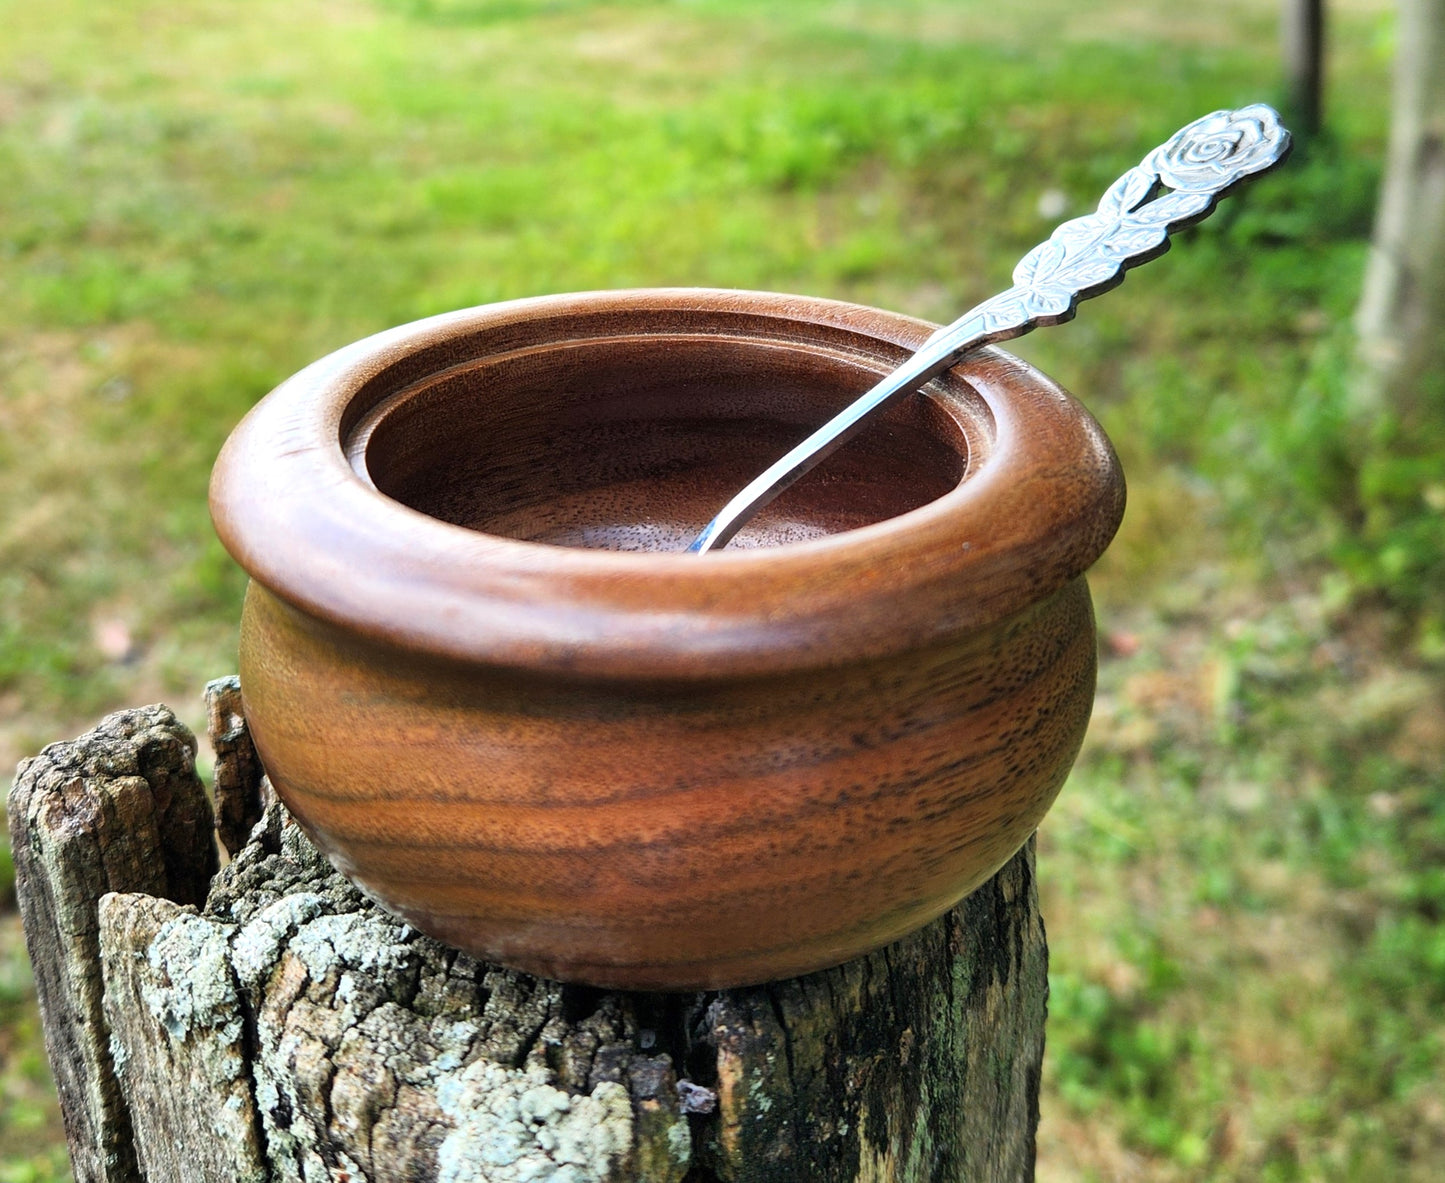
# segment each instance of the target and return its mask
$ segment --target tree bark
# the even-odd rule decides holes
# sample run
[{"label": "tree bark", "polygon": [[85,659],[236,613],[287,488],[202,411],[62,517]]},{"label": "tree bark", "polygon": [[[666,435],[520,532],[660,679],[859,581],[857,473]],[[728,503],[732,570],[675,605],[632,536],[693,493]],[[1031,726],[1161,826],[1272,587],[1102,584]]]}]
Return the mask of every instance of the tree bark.
[{"label": "tree bark", "polygon": [[681,995],[615,993],[551,982],[477,962],[410,929],[337,875],[264,788],[232,683],[208,688],[218,779],[234,795],[217,825],[259,813],[258,824],[215,878],[210,811],[193,769],[194,740],[164,707],[121,713],[73,744],[55,745],[21,767],[10,801],[21,905],[78,1180],[210,1183],[335,1180],[592,1181],[1019,1180],[1032,1178],[1046,994],[1046,949],[1034,885],[1032,842],[968,901],[906,940],[833,970],[743,990]]},{"label": "tree bark", "polygon": [[1392,411],[1401,422],[1410,426],[1433,403],[1438,418],[1445,395],[1445,0],[1400,0],[1390,141],[1372,249],[1357,318],[1363,375],[1360,390],[1362,407],[1366,412]]}]

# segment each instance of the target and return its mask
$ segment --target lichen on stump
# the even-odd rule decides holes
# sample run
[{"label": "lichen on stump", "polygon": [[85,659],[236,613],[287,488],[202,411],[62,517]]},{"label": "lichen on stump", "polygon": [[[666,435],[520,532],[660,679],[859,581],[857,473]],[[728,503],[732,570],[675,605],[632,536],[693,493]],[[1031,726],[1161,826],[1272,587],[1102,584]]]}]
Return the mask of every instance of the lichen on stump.
[{"label": "lichen on stump", "polygon": [[[210,810],[193,767],[194,739],[165,707],[120,713],[71,745],[55,745],[22,766],[9,802],[21,901],[78,1181],[438,1180],[459,1183],[665,1181],[1018,1180],[1032,1178],[1046,988],[1046,951],[1034,887],[1032,843],[968,900],[910,938],[835,969],[761,987],[683,995],[628,994],[564,985],[480,963],[407,927],[335,873],[261,783],[233,682],[208,687],[223,829],[236,857],[215,875]],[[236,827],[260,817],[242,845]]]}]

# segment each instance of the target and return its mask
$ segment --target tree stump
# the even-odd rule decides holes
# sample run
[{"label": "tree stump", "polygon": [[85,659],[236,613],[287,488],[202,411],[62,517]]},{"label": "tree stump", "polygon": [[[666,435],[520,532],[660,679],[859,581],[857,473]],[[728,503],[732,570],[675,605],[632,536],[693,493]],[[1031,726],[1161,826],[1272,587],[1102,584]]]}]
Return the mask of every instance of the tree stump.
[{"label": "tree stump", "polygon": [[217,765],[215,823],[234,858],[218,872],[212,809],[194,769],[195,739],[165,706],[112,714],[94,731],[22,763],[8,803],[20,904],[78,1183],[397,1180],[705,1183],[709,1181],[1011,1180],[1032,1179],[1046,996],[1046,946],[1035,893],[1032,842],[968,900],[909,939],[832,970],[753,988],[683,995],[616,993],[546,981],[479,962],[422,935],[374,905],[329,866],[270,794],[246,734],[234,678],[207,687]]}]

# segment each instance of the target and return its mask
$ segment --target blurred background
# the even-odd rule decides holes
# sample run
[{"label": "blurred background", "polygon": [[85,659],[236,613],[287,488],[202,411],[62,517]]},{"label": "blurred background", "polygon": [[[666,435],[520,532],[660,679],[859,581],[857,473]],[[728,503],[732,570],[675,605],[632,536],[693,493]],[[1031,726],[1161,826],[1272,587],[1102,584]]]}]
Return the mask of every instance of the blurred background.
[{"label": "blurred background", "polygon": [[[1211,110],[1265,100],[1287,108],[1306,137],[1290,166],[1242,195],[1070,325],[1018,341],[1017,350],[1083,398],[1116,442],[1131,484],[1125,527],[1093,577],[1103,642],[1098,707],[1078,769],[1040,832],[1039,872],[1053,965],[1038,1174],[1046,1180],[1436,1179],[1445,1153],[1445,367],[1390,334],[1414,315],[1386,281],[1356,333],[1392,120],[1392,81],[1438,1],[1328,0],[1320,126],[1292,87],[1280,26],[1295,0],[948,2],[941,0],[124,0],[0,0],[0,753],[4,767],[120,707],[164,699],[199,729],[203,682],[233,670],[242,577],[210,532],[205,483],[219,445],[246,409],[282,378],[331,349],[391,325],[457,307],[546,292],[659,284],[764,288],[850,299],[945,322],[1007,283],[1015,259],[1179,126]],[[8,847],[0,842],[0,1179],[17,1182],[69,1178],[14,901]]]}]

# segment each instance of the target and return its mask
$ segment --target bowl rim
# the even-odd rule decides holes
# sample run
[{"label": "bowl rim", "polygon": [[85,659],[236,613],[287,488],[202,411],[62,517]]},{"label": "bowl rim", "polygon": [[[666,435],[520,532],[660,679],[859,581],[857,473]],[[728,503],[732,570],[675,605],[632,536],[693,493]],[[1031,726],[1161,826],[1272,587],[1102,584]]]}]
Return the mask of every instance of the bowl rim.
[{"label": "bowl rim", "polygon": [[446,365],[486,356],[542,322],[570,327],[569,343],[680,315],[702,319],[716,334],[789,342],[801,349],[842,341],[876,366],[891,366],[930,335],[935,325],[899,314],[817,297],[715,289],[661,288],[539,296],[440,314],[380,332],[327,355],[279,385],[246,415],[221,450],[210,485],[211,516],[223,545],[255,581],[300,612],[351,635],[425,657],[556,674],[612,678],[755,676],[885,656],[980,629],[1046,598],[1087,569],[1109,543],[1123,514],[1124,480],[1111,445],[1094,418],[1061,387],[1022,361],[996,348],[981,350],[940,380],[965,383],[989,408],[994,438],[988,455],[950,493],[904,514],[853,530],[784,546],[698,555],[568,548],[485,534],[431,517],[383,494],[354,471],[342,445],[350,427],[384,396]]}]

